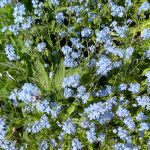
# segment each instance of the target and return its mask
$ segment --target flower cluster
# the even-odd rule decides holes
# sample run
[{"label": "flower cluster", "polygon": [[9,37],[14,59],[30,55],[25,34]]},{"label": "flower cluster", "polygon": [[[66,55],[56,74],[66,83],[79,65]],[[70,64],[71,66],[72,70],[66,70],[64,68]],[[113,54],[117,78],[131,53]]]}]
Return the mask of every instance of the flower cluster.
[{"label": "flower cluster", "polygon": [[134,6],[133,5],[133,2],[132,4],[131,0],[126,0],[125,2],[125,6],[130,7]]},{"label": "flower cluster", "polygon": [[18,56],[15,54],[15,50],[13,46],[14,45],[8,44],[7,44],[5,48],[5,51],[8,59],[11,61],[20,59],[20,56]]},{"label": "flower cluster", "polygon": [[92,143],[96,141],[97,139],[95,131],[95,128],[90,128],[90,130],[86,132],[86,135],[89,142]]},{"label": "flower cluster", "polygon": [[112,63],[113,65],[112,61],[105,56],[101,56],[100,60],[96,63],[96,65],[98,69],[97,68],[97,73],[103,75],[107,75],[108,71],[109,73],[113,68],[113,67]]},{"label": "flower cluster", "polygon": [[144,30],[141,36],[144,40],[146,40],[150,38],[150,29],[148,28],[144,29]]},{"label": "flower cluster", "polygon": [[[0,25],[1,35],[0,46],[2,50],[1,62],[0,85],[0,118],[0,149],[8,150],[41,149],[39,150],[54,149],[62,150],[64,149],[79,150],[87,148],[100,149],[131,150],[149,149],[150,145],[150,138],[148,138],[148,133],[150,129],[150,120],[149,116],[150,104],[150,71],[149,67],[150,55],[149,38],[150,40],[150,29],[148,26],[148,13],[150,6],[148,1],[141,2],[129,0],[119,1],[114,1],[110,0],[101,2],[85,0],[69,0],[65,1],[57,0],[47,0],[45,1],[37,0],[17,2],[8,0],[0,0],[0,7],[2,14],[0,18],[2,25]],[[7,57],[3,57],[3,47],[5,51]],[[36,67],[38,59],[40,66]]]},{"label": "flower cluster", "polygon": [[23,23],[24,19],[23,15],[27,14],[25,12],[25,6],[23,4],[19,3],[17,3],[15,9],[14,7],[14,11],[13,14],[15,18],[14,21],[16,23]]},{"label": "flower cluster", "polygon": [[11,3],[11,0],[1,0],[0,3],[0,7],[2,8],[6,7],[4,6],[7,5]]},{"label": "flower cluster", "polygon": [[136,99],[137,103],[138,101],[138,105],[142,106],[144,108],[145,108],[145,106],[148,111],[150,108],[150,98],[146,95],[142,95],[144,96],[137,96]]},{"label": "flower cluster", "polygon": [[69,87],[77,88],[79,86],[80,82],[80,76],[77,74],[75,74],[75,75],[67,77],[64,78],[62,84],[63,89],[64,88]]},{"label": "flower cluster", "polygon": [[82,148],[81,142],[78,142],[80,141],[76,138],[75,137],[72,141],[72,150],[81,150]]},{"label": "flower cluster", "polygon": [[61,50],[65,56],[64,59],[65,57],[64,65],[67,67],[72,67],[70,68],[75,67],[79,66],[78,65],[76,61],[74,60],[80,57],[80,53],[78,52],[74,52],[71,50],[73,49],[68,46],[64,46],[64,48],[63,46]]},{"label": "flower cluster", "polygon": [[87,91],[86,93],[86,90],[84,86],[81,86],[77,88],[77,93],[76,97],[79,98],[81,98],[83,103],[85,104],[85,102],[86,104],[88,100],[90,95]]},{"label": "flower cluster", "polygon": [[42,141],[41,145],[40,146],[40,150],[46,150],[48,148],[48,144],[47,141]]},{"label": "flower cluster", "polygon": [[[31,126],[33,127],[27,127],[26,130],[27,132],[31,132],[36,133],[42,130],[43,129],[48,129],[52,126],[49,124],[48,118],[45,114],[43,115],[42,115],[39,121],[35,121],[33,125]],[[32,125],[30,124],[32,123],[28,123],[28,126]]]},{"label": "flower cluster", "polygon": [[18,97],[18,100],[20,100],[27,104],[29,104],[31,102],[35,103],[34,102],[38,99],[36,98],[40,92],[37,87],[33,85],[30,83],[26,83],[22,86],[21,91],[19,89],[19,92],[16,88],[14,91],[15,92],[12,92],[9,98],[11,99],[9,100],[13,99],[11,100],[16,101]]},{"label": "flower cluster", "polygon": [[90,28],[86,28],[82,30],[81,33],[82,37],[89,37],[91,33],[91,29]]},{"label": "flower cluster", "polygon": [[98,103],[90,104],[90,106],[84,109],[84,113],[87,114],[88,114],[88,118],[91,120],[96,119],[101,125],[105,124],[105,123],[110,121],[114,116],[114,115],[111,110],[112,110],[113,105],[116,105],[115,98],[111,98],[113,99],[109,99],[104,103],[100,102]]},{"label": "flower cluster", "polygon": [[143,10],[143,12],[148,10],[150,7],[150,5],[148,1],[145,1],[145,3],[144,1],[138,10],[138,14],[140,14]]},{"label": "flower cluster", "polygon": [[64,20],[65,17],[64,16],[62,12],[60,12],[56,14],[56,19],[59,24],[62,24]]},{"label": "flower cluster", "polygon": [[9,127],[4,123],[6,123],[6,119],[4,118],[0,118],[0,148],[3,149],[9,149],[13,150],[16,149],[16,142],[12,142],[6,139],[5,137],[7,132],[6,131]]},{"label": "flower cluster", "polygon": [[58,6],[60,2],[61,1],[55,0],[50,0],[50,4],[53,5]]},{"label": "flower cluster", "polygon": [[39,43],[36,48],[39,52],[43,52],[46,47],[46,43],[42,42],[43,43]]},{"label": "flower cluster", "polygon": [[114,16],[123,17],[123,16],[125,13],[126,12],[124,7],[122,6],[118,6],[116,5],[112,2],[110,2],[111,10],[111,15]]},{"label": "flower cluster", "polygon": [[138,93],[140,88],[140,84],[139,83],[133,84],[135,83],[130,83],[130,87],[127,89],[133,93],[131,94],[137,94]]},{"label": "flower cluster", "polygon": [[32,0],[32,2],[34,10],[34,14],[38,16],[40,18],[42,14],[42,9],[40,9],[44,6],[43,2],[39,2],[39,0]]},{"label": "flower cluster", "polygon": [[70,134],[75,134],[76,130],[76,125],[74,124],[72,119],[70,118],[68,118],[63,124],[62,129],[65,133]]},{"label": "flower cluster", "polygon": [[110,28],[108,27],[104,27],[102,30],[97,32],[96,35],[96,41],[102,43],[107,42],[111,40],[111,38],[109,34],[110,34]]},{"label": "flower cluster", "polygon": [[112,26],[114,31],[115,31],[119,34],[121,38],[124,38],[126,35],[126,33],[128,30],[127,26],[124,26],[120,27],[122,26],[117,26],[117,22],[115,21],[113,21],[110,26]]}]

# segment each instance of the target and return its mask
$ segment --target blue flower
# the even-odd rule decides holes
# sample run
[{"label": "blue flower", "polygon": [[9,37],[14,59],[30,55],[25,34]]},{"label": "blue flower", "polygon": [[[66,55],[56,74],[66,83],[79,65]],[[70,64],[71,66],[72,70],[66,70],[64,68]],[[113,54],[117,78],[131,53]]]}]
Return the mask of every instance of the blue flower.
[{"label": "blue flower", "polygon": [[150,7],[150,5],[148,1],[145,1],[145,3],[144,1],[138,10],[138,14],[139,14],[143,11],[147,11]]},{"label": "blue flower", "polygon": [[39,0],[32,0],[33,7],[36,8],[38,7]]},{"label": "blue flower", "polygon": [[89,37],[91,34],[92,30],[89,28],[84,28],[81,32],[82,37]]},{"label": "blue flower", "polygon": [[74,29],[73,27],[69,27],[68,30],[69,33],[72,33]]},{"label": "blue flower", "polygon": [[7,44],[5,48],[5,51],[7,55],[7,58],[11,61],[21,59],[19,58],[21,57],[16,55],[14,50],[15,50],[13,46],[14,45],[8,44]]},{"label": "blue flower", "polygon": [[55,102],[51,102],[51,111],[50,109],[52,117],[53,118],[57,118],[58,115],[61,110],[61,105],[59,105]]},{"label": "blue flower", "polygon": [[75,129],[76,125],[72,122],[74,121],[69,118],[63,123],[62,130],[69,134],[75,134],[76,130],[76,127]]},{"label": "blue flower", "polygon": [[8,28],[6,26],[2,28],[1,31],[3,34]]},{"label": "blue flower", "polygon": [[19,30],[20,30],[19,24],[14,24],[16,25],[10,25],[9,27],[9,31],[16,35],[17,35]]},{"label": "blue flower", "polygon": [[14,142],[12,141],[7,140],[5,137],[6,135],[7,137],[7,131],[9,128],[10,127],[6,125],[6,118],[0,118],[0,149],[9,149],[13,150],[17,149],[15,140]]},{"label": "blue flower", "polygon": [[106,85],[106,89],[99,90],[97,94],[97,96],[104,97],[109,96],[111,94],[113,94],[111,93],[115,90],[110,86]]},{"label": "blue flower", "polygon": [[31,51],[31,49],[30,45],[34,43],[30,40],[26,40],[25,43],[26,47],[28,47]]},{"label": "blue flower", "polygon": [[53,5],[58,6],[60,3],[60,1],[56,0],[50,0],[50,4]]},{"label": "blue flower", "polygon": [[122,6],[118,6],[116,5],[112,2],[110,2],[111,10],[111,15],[114,16],[123,17],[123,16],[125,13],[126,12],[124,7]]},{"label": "blue flower", "polygon": [[147,78],[146,80],[149,84],[150,82],[150,71],[147,71],[145,75]]},{"label": "blue flower", "polygon": [[2,8],[6,7],[4,6],[11,3],[11,0],[1,0],[0,3],[0,7]]},{"label": "blue flower", "polygon": [[122,118],[129,117],[129,111],[125,108],[121,108],[123,107],[119,106],[117,111],[116,112],[117,116],[122,117]]},{"label": "blue flower", "polygon": [[27,14],[25,12],[25,8],[24,4],[18,3],[17,3],[15,8],[14,9],[13,16],[14,14],[15,20],[14,18],[15,23],[23,23],[24,19],[23,15]]},{"label": "blue flower", "polygon": [[[51,126],[49,123],[48,118],[45,114],[43,115],[42,115],[39,121],[35,121],[33,125],[30,127],[32,128],[28,127],[27,126],[26,131],[29,132],[37,133],[38,132],[45,128],[49,129]],[[31,123],[27,124],[30,125],[30,124]]]},{"label": "blue flower", "polygon": [[145,113],[141,112],[137,114],[136,119],[137,121],[141,121],[148,120],[148,116],[146,115],[143,114]]},{"label": "blue flower", "polygon": [[49,107],[49,102],[46,100],[45,100],[41,102],[37,102],[36,107],[37,110],[41,112],[47,112],[45,113],[50,114],[51,110],[50,105]]},{"label": "blue flower", "polygon": [[110,28],[108,27],[103,27],[105,28],[100,31],[96,33],[96,41],[102,43],[107,42],[105,41],[110,41],[111,39],[110,35],[109,37]]},{"label": "blue flower", "polygon": [[137,96],[136,99],[137,103],[138,101],[138,105],[142,106],[144,108],[145,106],[147,110],[150,110],[150,98],[146,95],[142,95],[144,96]]},{"label": "blue flower", "polygon": [[72,141],[71,146],[72,144],[72,150],[81,150],[82,148],[81,142],[79,142],[78,138],[74,138]]},{"label": "blue flower", "polygon": [[26,22],[22,24],[21,25],[21,29],[26,30],[30,28],[32,23],[34,22],[34,20],[30,15],[26,20]]},{"label": "blue flower", "polygon": [[42,9],[41,9],[44,5],[44,3],[43,2],[39,2],[39,0],[32,0],[32,2],[34,10],[34,14],[38,16],[40,18],[42,14]]},{"label": "blue flower", "polygon": [[129,130],[133,132],[134,130],[135,132],[135,124],[132,118],[130,117],[126,118],[125,118],[123,122],[124,122],[124,123],[129,129]]},{"label": "blue flower", "polygon": [[117,68],[121,67],[122,63],[122,61],[117,61],[113,63],[113,68]]},{"label": "blue flower", "polygon": [[118,90],[119,92],[127,89],[127,85],[124,83],[123,83],[118,86]]},{"label": "blue flower", "polygon": [[140,124],[141,128],[140,126],[139,131],[149,130],[150,128],[150,123],[142,122]]},{"label": "blue flower", "polygon": [[130,57],[133,53],[134,51],[134,48],[132,47],[128,47],[125,52],[125,55],[127,56],[125,56],[128,61]]},{"label": "blue flower", "polygon": [[106,53],[106,54],[111,53],[116,56],[118,55],[120,58],[123,58],[124,54],[124,51],[120,49],[115,47],[116,46],[111,46],[107,44],[105,45]]},{"label": "blue flower", "polygon": [[39,43],[36,48],[39,52],[43,52],[46,47],[46,43],[42,42],[43,43]]},{"label": "blue flower", "polygon": [[102,130],[99,134],[98,139],[97,140],[103,143],[104,141],[105,143],[105,135],[103,131]]},{"label": "blue flower", "polygon": [[131,94],[137,94],[138,93],[140,88],[140,84],[139,83],[133,84],[135,83],[130,83],[130,87],[127,89],[133,93]]},{"label": "blue flower", "polygon": [[41,145],[40,146],[40,150],[44,150],[48,149],[48,145],[47,141],[42,141]]},{"label": "blue flower", "polygon": [[96,16],[94,13],[90,12],[88,12],[88,16],[91,18],[88,18],[88,21],[92,22],[93,20]]},{"label": "blue flower", "polygon": [[[66,67],[72,67],[70,68],[78,66],[77,61],[76,63],[75,59],[79,59],[81,55],[80,52],[81,51],[75,52],[71,50],[73,49],[68,46],[63,46],[61,49],[61,50],[65,56],[64,59],[65,57],[64,64]],[[78,40],[79,39],[72,38],[71,40],[72,42],[76,42],[77,44]],[[76,45],[79,49],[79,46],[82,46],[78,44],[81,44],[79,43]],[[75,43],[72,44],[75,45]]]},{"label": "blue flower", "polygon": [[148,145],[148,148],[150,148],[150,137],[149,137],[147,145]]},{"label": "blue flower", "polygon": [[51,80],[53,73],[52,72],[49,72],[49,77]]},{"label": "blue flower", "polygon": [[72,48],[71,48],[68,46],[64,46],[61,48],[61,52],[62,51],[64,55],[68,55],[72,52]]},{"label": "blue flower", "polygon": [[62,83],[62,87],[65,88],[66,87],[70,87],[77,88],[79,86],[80,82],[80,76],[77,74],[75,74],[75,75],[67,77],[65,77]]},{"label": "blue flower", "polygon": [[96,63],[97,69],[97,73],[103,75],[107,75],[107,73],[111,71],[113,69],[112,65],[112,61],[105,56],[101,56],[100,60]]},{"label": "blue flower", "polygon": [[[33,106],[36,101],[36,96],[38,96],[39,92],[40,92],[37,87],[36,87],[30,83],[25,83],[19,91],[16,91],[19,89],[14,89],[14,90],[9,97],[10,100],[13,100],[13,104],[16,105],[17,105],[18,101],[16,99],[20,100],[27,104],[30,104],[28,103],[32,102],[32,108]],[[25,109],[28,110],[29,110],[27,106]]]},{"label": "blue flower", "polygon": [[145,52],[144,51],[144,56],[147,57],[150,61],[150,49],[148,50]]},{"label": "blue flower", "polygon": [[61,38],[65,37],[66,36],[66,32],[60,32],[59,35]]},{"label": "blue flower", "polygon": [[66,98],[73,97],[73,92],[75,92],[71,89],[66,87],[65,89],[64,87],[64,97]]},{"label": "blue flower", "polygon": [[126,0],[125,2],[125,6],[129,7],[133,6],[133,2],[132,4],[131,0]]},{"label": "blue flower", "polygon": [[77,98],[81,98],[83,103],[85,104],[85,102],[86,104],[89,98],[90,94],[84,91],[86,90],[85,87],[81,86],[77,88],[77,95],[76,96]]},{"label": "blue flower", "polygon": [[14,89],[13,93],[12,91],[9,97],[8,98],[11,103],[12,100],[13,105],[17,106],[18,104],[17,98],[18,94],[17,90],[19,89]]},{"label": "blue flower", "polygon": [[84,45],[79,42],[81,40],[78,38],[70,38],[70,40],[72,43],[72,45],[78,49],[80,48],[84,48]]},{"label": "blue flower", "polygon": [[67,55],[63,58],[66,59],[64,61],[64,65],[69,68],[77,67],[78,65],[78,64],[74,59]]},{"label": "blue flower", "polygon": [[57,141],[56,143],[55,139],[53,139],[51,140],[51,144],[53,147],[57,146]]},{"label": "blue flower", "polygon": [[128,131],[122,128],[123,127],[118,127],[118,134],[117,132],[118,137],[122,139],[122,140],[128,142],[129,144],[132,140],[131,135],[130,137]]},{"label": "blue flower", "polygon": [[114,149],[117,150],[126,150],[124,149],[133,150],[141,150],[141,146],[137,146],[133,145],[130,141],[130,143],[123,143],[125,144],[121,143],[118,143],[114,145],[113,146]]},{"label": "blue flower", "polygon": [[65,136],[65,132],[61,132],[58,137],[58,139],[62,141],[64,136]]},{"label": "blue flower", "polygon": [[56,19],[59,24],[62,24],[64,20],[65,17],[64,16],[62,12],[60,12],[56,14]]},{"label": "blue flower", "polygon": [[119,34],[121,38],[124,38],[126,36],[126,32],[129,31],[129,30],[126,25],[121,27],[122,26],[117,26],[117,22],[115,21],[113,21],[110,26],[112,26],[115,31]]},{"label": "blue flower", "polygon": [[150,29],[149,28],[145,28],[141,36],[143,39],[144,40],[148,40],[150,37]]},{"label": "blue flower", "polygon": [[97,140],[95,130],[95,128],[90,128],[90,130],[88,131],[86,131],[86,135],[89,142],[92,143],[96,141]]},{"label": "blue flower", "polygon": [[80,124],[83,129],[84,127],[84,129],[92,127],[92,122],[88,122],[90,121],[86,118],[83,118],[83,119]]}]

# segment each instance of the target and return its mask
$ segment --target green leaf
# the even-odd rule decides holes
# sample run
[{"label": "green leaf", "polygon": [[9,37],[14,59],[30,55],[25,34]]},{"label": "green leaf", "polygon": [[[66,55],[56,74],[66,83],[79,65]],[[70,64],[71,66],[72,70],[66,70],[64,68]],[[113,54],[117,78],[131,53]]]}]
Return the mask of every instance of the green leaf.
[{"label": "green leaf", "polygon": [[56,72],[54,80],[55,87],[58,91],[62,88],[61,84],[65,76],[65,70],[64,61],[62,58],[59,66],[59,67]]},{"label": "green leaf", "polygon": [[39,82],[44,89],[48,91],[50,91],[50,81],[47,73],[42,62],[40,58],[35,62],[34,66],[35,70],[32,71],[35,73],[36,78],[34,78],[38,81],[36,82]]},{"label": "green leaf", "polygon": [[20,119],[17,123],[16,127],[15,125],[16,129],[21,127],[25,125],[26,124],[26,120],[22,119]]},{"label": "green leaf", "polygon": [[67,10],[68,7],[64,7],[60,6],[62,7],[56,7],[56,11],[55,9],[54,14],[56,14],[60,11]]},{"label": "green leaf", "polygon": [[88,144],[88,150],[93,150],[93,146],[90,144]]}]

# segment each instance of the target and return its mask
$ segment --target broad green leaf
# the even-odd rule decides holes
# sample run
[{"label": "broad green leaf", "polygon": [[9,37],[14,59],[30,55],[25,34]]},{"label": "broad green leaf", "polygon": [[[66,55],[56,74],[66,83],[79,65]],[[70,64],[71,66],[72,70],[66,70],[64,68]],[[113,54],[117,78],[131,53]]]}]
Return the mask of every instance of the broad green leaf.
[{"label": "broad green leaf", "polygon": [[35,68],[34,72],[35,71],[34,73],[36,73],[36,78],[37,82],[41,83],[40,84],[45,90],[50,91],[50,81],[47,73],[42,62],[41,61],[40,57],[35,63],[33,67]]},{"label": "broad green leaf", "polygon": [[61,59],[60,64],[56,72],[54,80],[55,87],[58,91],[63,87],[61,85],[63,80],[65,76],[65,70],[64,61],[65,60]]}]

